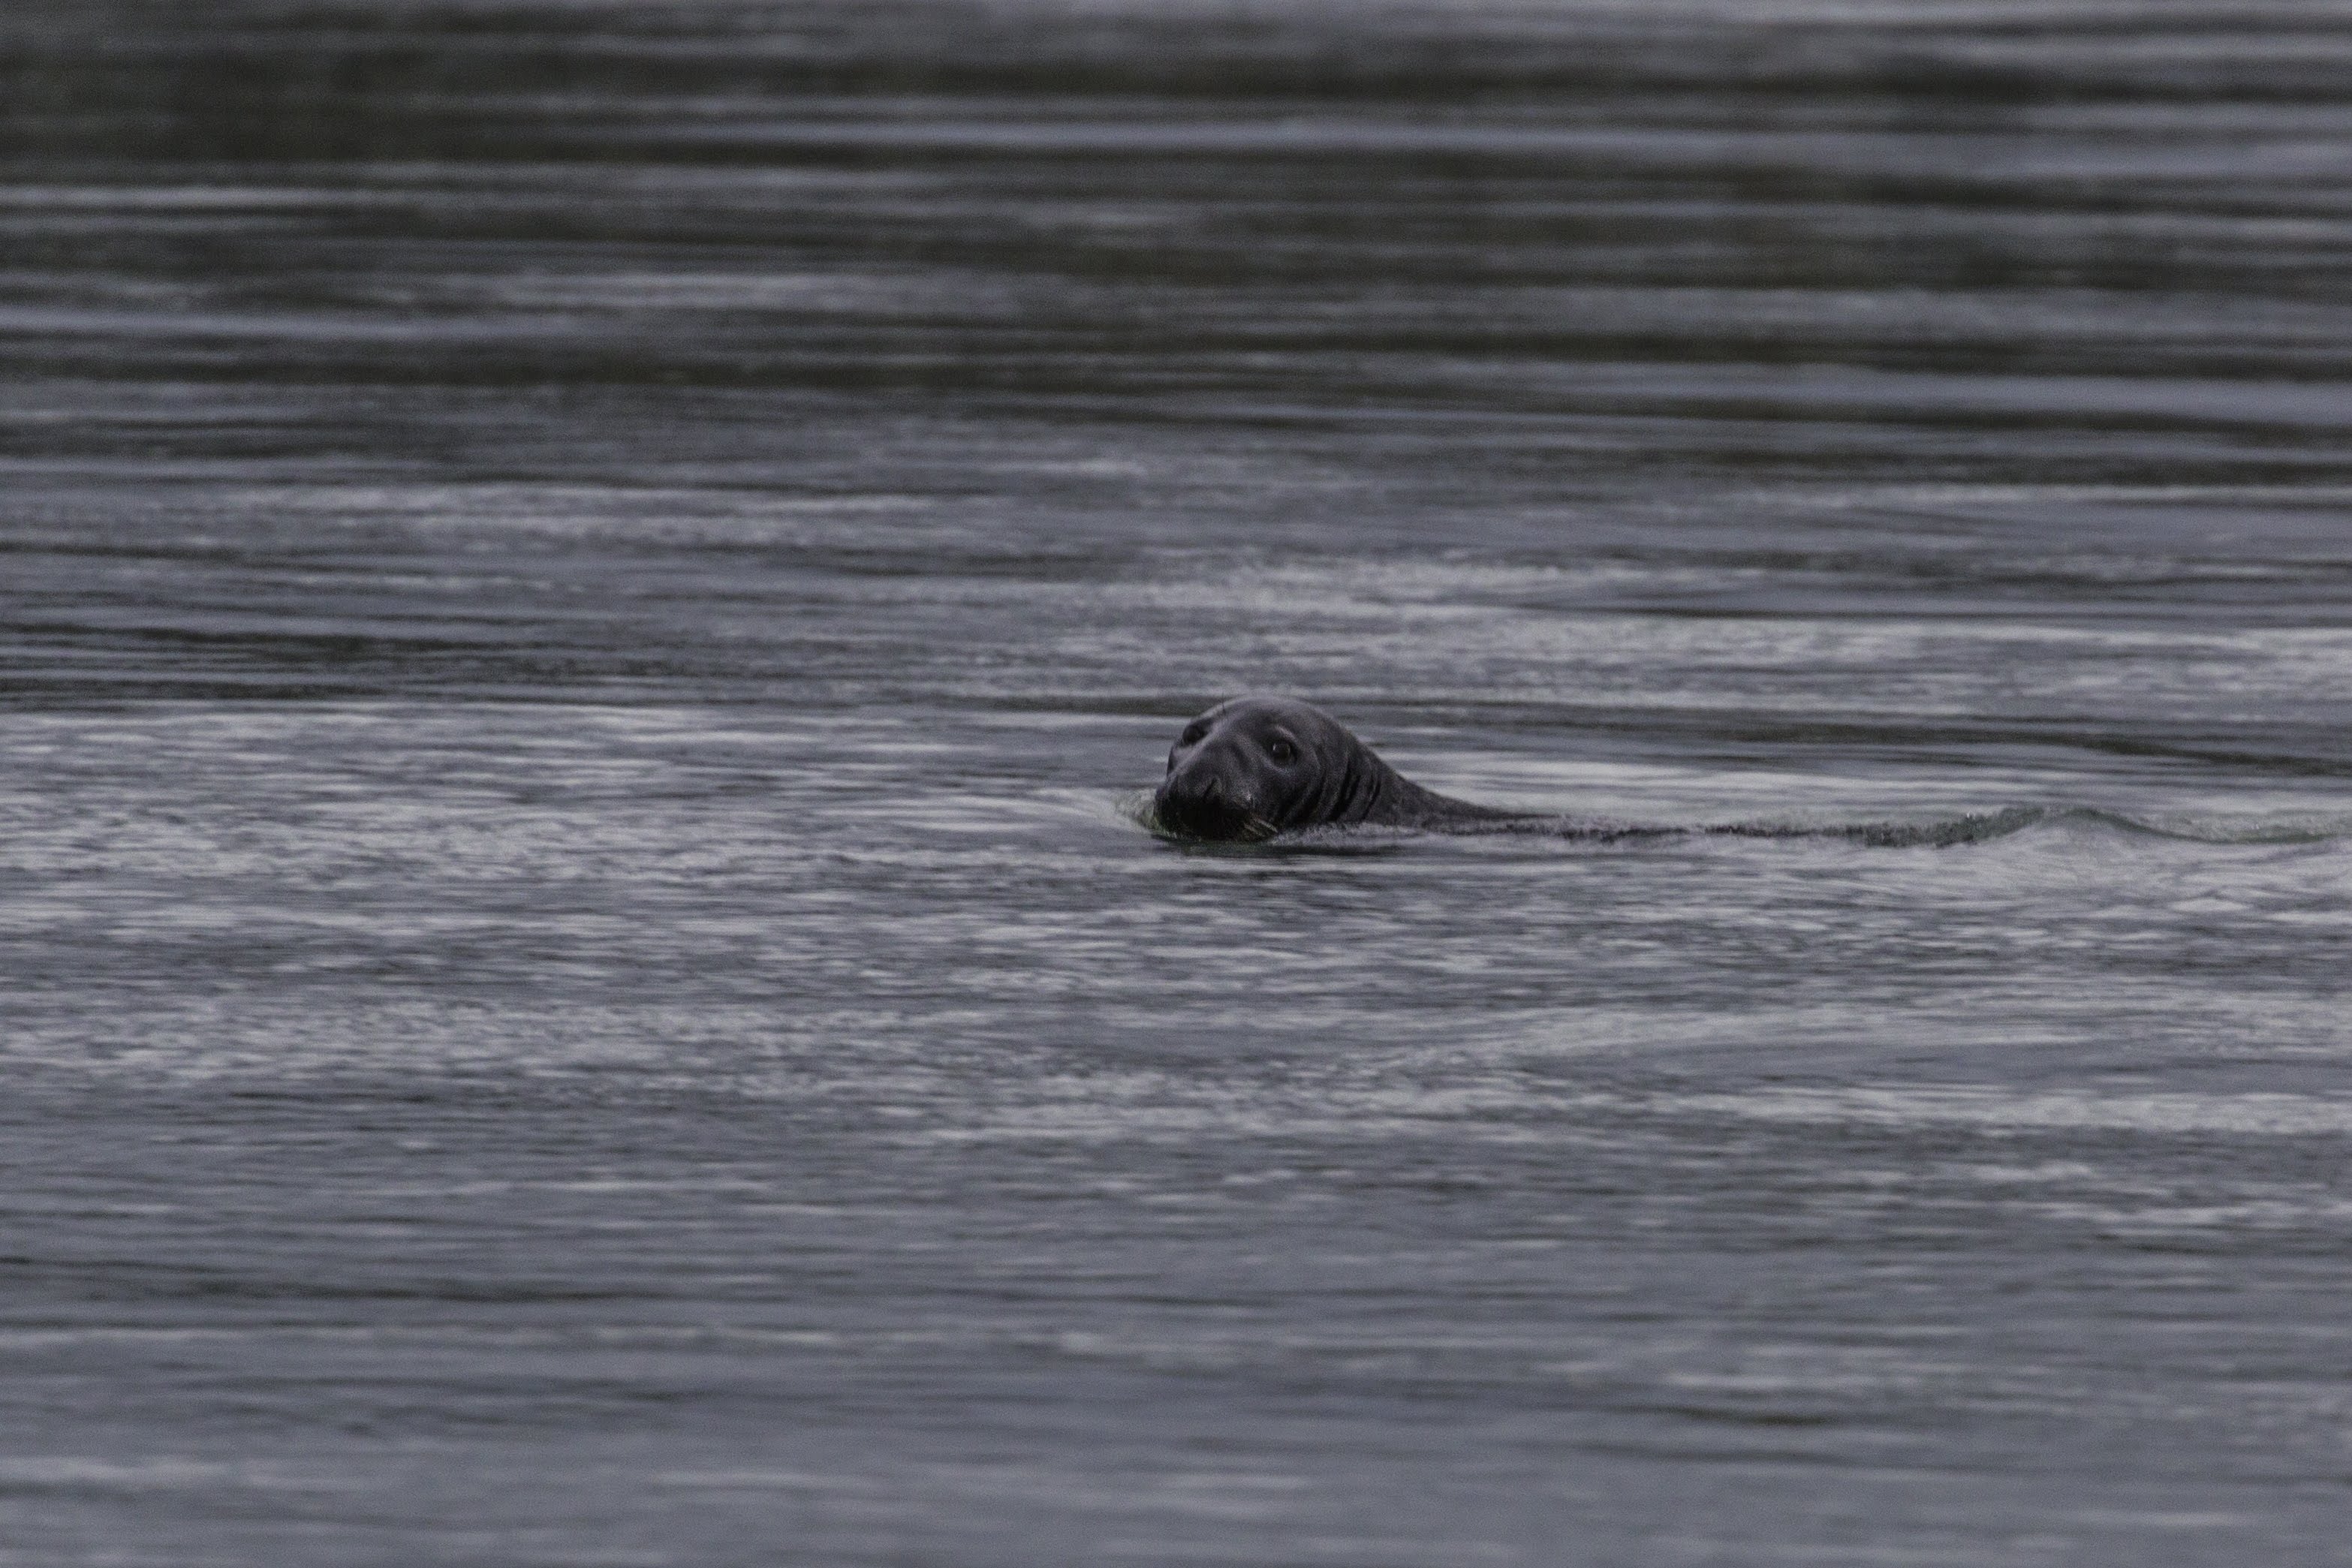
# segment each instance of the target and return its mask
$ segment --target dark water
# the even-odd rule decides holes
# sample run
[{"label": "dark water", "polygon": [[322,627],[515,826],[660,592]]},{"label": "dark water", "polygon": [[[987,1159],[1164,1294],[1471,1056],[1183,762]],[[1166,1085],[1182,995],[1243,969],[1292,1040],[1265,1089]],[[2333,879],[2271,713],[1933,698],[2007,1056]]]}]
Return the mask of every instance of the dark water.
[{"label": "dark water", "polygon": [[[2292,1564],[2352,1561],[2352,1044],[2343,1005],[2352,926],[2352,21],[2325,5],[1562,6],[10,4],[0,34],[0,1557],[16,1563]],[[1323,701],[1433,787],[1498,804],[1653,822],[1867,830],[1791,838],[1383,840],[1318,851],[1183,852],[1128,815],[1185,715],[1253,686]]]}]

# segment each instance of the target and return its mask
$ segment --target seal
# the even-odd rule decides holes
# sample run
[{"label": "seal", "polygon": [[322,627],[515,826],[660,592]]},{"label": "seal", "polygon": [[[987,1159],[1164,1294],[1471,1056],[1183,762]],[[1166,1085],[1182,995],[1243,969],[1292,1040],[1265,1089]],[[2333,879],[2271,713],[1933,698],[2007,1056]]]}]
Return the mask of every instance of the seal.
[{"label": "seal", "polygon": [[1778,840],[1839,839],[1874,848],[1938,848],[2002,838],[2047,821],[2076,816],[2106,821],[2105,813],[2022,805],[1935,821],[1804,824],[1757,821],[1682,825],[1654,824],[1506,810],[1445,797],[1402,777],[1335,718],[1301,700],[1276,695],[1244,695],[1214,706],[1188,724],[1170,751],[1165,777],[1153,795],[1151,825],[1171,835],[1212,841],[1256,841],[1314,828],[1370,825],[1455,833],[1521,834],[1603,843],[1700,837]]},{"label": "seal", "polygon": [[1187,725],[1169,754],[1166,775],[1154,795],[1153,810],[1159,826],[1180,836],[1216,841],[1251,841],[1315,827],[1371,825],[1420,829],[1448,829],[1524,821],[1524,815],[1442,796],[1402,777],[1338,721],[1307,703],[1282,696],[1244,695],[1214,706]]}]

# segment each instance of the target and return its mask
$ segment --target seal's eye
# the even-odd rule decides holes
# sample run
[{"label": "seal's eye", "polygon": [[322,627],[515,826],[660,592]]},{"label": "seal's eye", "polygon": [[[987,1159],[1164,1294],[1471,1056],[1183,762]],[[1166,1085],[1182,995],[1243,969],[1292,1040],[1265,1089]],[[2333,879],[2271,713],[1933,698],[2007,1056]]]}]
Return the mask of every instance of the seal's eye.
[{"label": "seal's eye", "polygon": [[1267,743],[1267,751],[1276,762],[1286,766],[1296,761],[1298,756],[1297,746],[1287,737],[1276,737]]},{"label": "seal's eye", "polygon": [[1179,744],[1183,747],[1197,744],[1206,734],[1209,727],[1205,720],[1195,720],[1185,728],[1181,735]]}]

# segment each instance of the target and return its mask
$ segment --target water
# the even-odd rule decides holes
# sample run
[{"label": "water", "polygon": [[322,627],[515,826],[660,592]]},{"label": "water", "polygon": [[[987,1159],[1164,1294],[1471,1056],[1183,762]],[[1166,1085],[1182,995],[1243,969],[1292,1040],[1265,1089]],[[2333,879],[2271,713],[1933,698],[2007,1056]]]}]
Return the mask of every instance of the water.
[{"label": "water", "polygon": [[[16,4],[0,20],[0,1552],[6,1563],[2306,1563],[2347,1561],[2352,1093],[2341,996],[2352,841],[2352,27],[2323,5],[1560,6]],[[1829,828],[1810,837],[1410,839],[1209,852],[1156,841],[1129,814],[1185,716],[1244,688],[1307,695],[1433,788],[1502,805],[1675,826]]]}]

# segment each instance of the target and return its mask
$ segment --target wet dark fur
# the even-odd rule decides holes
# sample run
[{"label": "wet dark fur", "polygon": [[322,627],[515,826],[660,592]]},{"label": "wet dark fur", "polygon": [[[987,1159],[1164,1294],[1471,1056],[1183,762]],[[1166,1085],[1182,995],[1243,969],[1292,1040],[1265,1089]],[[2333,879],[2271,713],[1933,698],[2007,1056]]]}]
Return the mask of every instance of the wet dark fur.
[{"label": "wet dark fur", "polygon": [[1370,825],[1427,829],[1525,821],[1522,815],[1452,799],[1405,779],[1335,719],[1302,701],[1281,697],[1244,695],[1213,708],[1190,724],[1170,752],[1167,774],[1154,796],[1154,814],[1161,828],[1182,836],[1219,841],[1255,841],[1316,827]]}]

